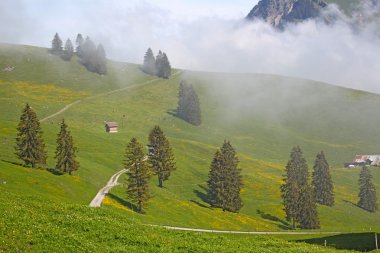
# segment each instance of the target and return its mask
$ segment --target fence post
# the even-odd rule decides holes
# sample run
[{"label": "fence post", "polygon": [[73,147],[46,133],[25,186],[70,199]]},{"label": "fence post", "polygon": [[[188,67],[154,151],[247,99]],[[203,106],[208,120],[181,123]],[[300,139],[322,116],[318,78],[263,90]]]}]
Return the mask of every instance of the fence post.
[{"label": "fence post", "polygon": [[380,249],[378,247],[377,233],[375,233],[375,242],[376,250]]}]

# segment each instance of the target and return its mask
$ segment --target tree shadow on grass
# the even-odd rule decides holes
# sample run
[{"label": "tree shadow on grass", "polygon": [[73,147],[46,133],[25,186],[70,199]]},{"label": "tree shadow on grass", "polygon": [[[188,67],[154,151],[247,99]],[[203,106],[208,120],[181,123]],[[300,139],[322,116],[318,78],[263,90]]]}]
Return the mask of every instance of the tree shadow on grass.
[{"label": "tree shadow on grass", "polygon": [[3,159],[1,159],[1,161],[7,163],[12,164],[18,166],[24,167],[23,164],[15,162],[10,161]]},{"label": "tree shadow on grass", "polygon": [[[207,193],[208,191],[207,187],[203,186],[199,184],[198,183],[198,188],[199,186],[200,190],[196,189],[193,191],[198,198],[202,200],[202,201],[206,203],[210,203],[209,200]],[[195,200],[189,200],[192,202],[200,206],[201,207],[210,209],[210,207]]]},{"label": "tree shadow on grass", "polygon": [[62,173],[56,169],[54,168],[49,168],[46,170],[53,174],[57,176],[61,176],[65,174],[63,173]]},{"label": "tree shadow on grass", "polygon": [[258,214],[264,219],[272,221],[279,223],[278,226],[279,228],[287,230],[291,230],[292,229],[291,225],[287,222],[277,217],[270,214],[264,212],[260,210],[257,210],[257,214]]},{"label": "tree shadow on grass", "polygon": [[137,206],[134,204],[119,197],[111,193],[108,193],[107,196],[111,198],[111,199],[115,201],[119,204],[128,208],[135,212],[139,213],[138,210]]},{"label": "tree shadow on grass", "polygon": [[[343,234],[324,237],[319,238],[315,238],[303,240],[299,240],[296,242],[305,242],[309,244],[321,245],[324,246],[326,241],[327,247],[332,247],[337,249],[346,250],[354,250],[364,252],[375,250],[375,233],[351,233],[349,234]],[[380,236],[378,233],[378,239]]]}]

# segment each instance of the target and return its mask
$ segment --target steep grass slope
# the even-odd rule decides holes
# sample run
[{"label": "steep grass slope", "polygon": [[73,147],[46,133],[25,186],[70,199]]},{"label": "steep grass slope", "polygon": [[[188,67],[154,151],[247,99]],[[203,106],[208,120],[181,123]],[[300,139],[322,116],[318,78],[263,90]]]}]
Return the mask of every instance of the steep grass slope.
[{"label": "steep grass slope", "polygon": [[[163,189],[157,188],[156,179],[152,177],[151,186],[152,197],[144,215],[132,212],[123,185],[115,188],[105,201],[105,205],[113,212],[121,211],[132,219],[146,223],[217,229],[250,230],[279,230],[288,228],[282,209],[279,189],[284,168],[293,145],[301,145],[310,166],[317,152],[324,150],[331,165],[336,191],[336,207],[319,207],[322,230],[351,232],[380,230],[380,213],[370,214],[355,206],[357,199],[357,180],[359,169],[342,169],[342,164],[358,153],[378,153],[380,145],[375,139],[379,134],[380,119],[376,117],[380,102],[380,96],[305,80],[263,75],[241,75],[186,72],[175,74],[168,81],[145,75],[134,65],[110,62],[109,75],[101,76],[88,72],[73,59],[70,63],[48,54],[46,49],[4,45],[0,49],[0,69],[9,64],[17,67],[11,72],[0,72],[0,190],[32,199],[37,196],[53,202],[88,204],[97,191],[113,173],[121,169],[125,146],[133,136],[146,144],[149,131],[155,124],[159,124],[169,138],[176,157],[177,168]],[[22,168],[14,164],[19,162],[13,154],[14,141],[19,114],[25,103],[29,102],[41,119],[57,111],[66,105],[77,100],[81,101],[59,115],[43,122],[42,126],[49,154],[48,167],[54,168],[53,154],[60,121],[64,117],[69,126],[79,150],[80,170],[73,176],[57,176],[45,171]],[[229,139],[237,150],[244,181],[242,196],[245,205],[238,215],[208,208],[205,189],[209,165],[216,150],[225,139]],[[201,126],[195,127],[172,115],[177,105],[178,84],[183,78],[193,83],[200,97],[203,121]],[[120,129],[118,134],[106,134],[103,125],[104,120],[119,121]],[[372,168],[375,184],[380,190],[380,169]],[[121,88],[128,88],[109,95],[104,93]]]}]

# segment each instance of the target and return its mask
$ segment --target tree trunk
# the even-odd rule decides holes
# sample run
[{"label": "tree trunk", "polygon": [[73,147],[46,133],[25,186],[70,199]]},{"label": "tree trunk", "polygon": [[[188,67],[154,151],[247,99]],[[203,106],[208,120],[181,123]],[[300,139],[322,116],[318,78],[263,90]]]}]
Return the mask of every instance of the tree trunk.
[{"label": "tree trunk", "polygon": [[295,230],[296,228],[295,222],[295,218],[293,216],[292,219],[292,229]]},{"label": "tree trunk", "polygon": [[159,179],[159,187],[162,188],[163,186],[163,181],[160,177]]}]

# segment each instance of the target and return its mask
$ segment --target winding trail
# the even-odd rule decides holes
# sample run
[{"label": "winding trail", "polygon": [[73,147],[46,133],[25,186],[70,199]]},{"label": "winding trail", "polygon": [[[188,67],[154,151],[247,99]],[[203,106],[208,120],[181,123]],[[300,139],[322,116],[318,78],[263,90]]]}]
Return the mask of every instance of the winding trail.
[{"label": "winding trail", "polygon": [[114,186],[118,185],[118,180],[120,176],[124,173],[128,171],[127,169],[123,169],[112,176],[105,186],[101,189],[99,191],[89,205],[91,207],[100,207],[102,202],[104,198]]},{"label": "winding trail", "polygon": [[[77,100],[67,105],[59,111],[44,118],[39,121],[43,122],[49,119],[57,116],[61,114],[67,110],[71,107],[84,101],[90,100],[109,95],[119,92],[131,89],[149,84],[163,79],[157,78],[141,83],[133,84],[123,88],[121,88],[103,93],[94,95],[93,96],[82,98],[84,99]],[[176,76],[182,73],[183,72],[182,70],[178,70],[177,72],[170,76],[172,77]]]}]

